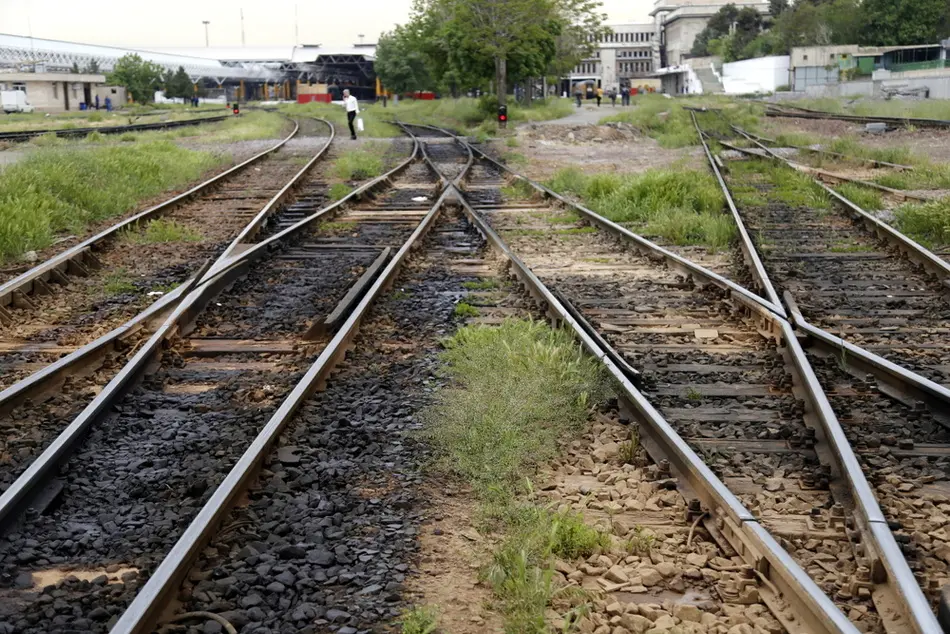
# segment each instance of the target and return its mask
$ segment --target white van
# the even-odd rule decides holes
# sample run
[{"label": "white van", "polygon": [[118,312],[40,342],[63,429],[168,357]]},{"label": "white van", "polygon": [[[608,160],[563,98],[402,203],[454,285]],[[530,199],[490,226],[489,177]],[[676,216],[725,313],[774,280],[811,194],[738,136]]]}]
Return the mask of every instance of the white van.
[{"label": "white van", "polygon": [[29,113],[34,111],[34,107],[29,103],[25,92],[17,90],[0,91],[0,104],[5,113]]}]

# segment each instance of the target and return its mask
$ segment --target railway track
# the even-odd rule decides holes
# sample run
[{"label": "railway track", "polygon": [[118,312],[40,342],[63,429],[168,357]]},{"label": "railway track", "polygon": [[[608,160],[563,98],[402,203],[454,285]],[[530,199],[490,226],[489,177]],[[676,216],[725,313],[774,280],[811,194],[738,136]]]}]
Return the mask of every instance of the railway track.
[{"label": "railway track", "polygon": [[63,129],[40,129],[6,132],[0,132],[0,142],[24,142],[51,133],[60,138],[82,138],[94,132],[102,134],[120,134],[128,132],[163,130],[223,121],[234,115],[218,115],[208,117],[135,124],[116,126],[109,126]]},{"label": "railway track", "polygon": [[[432,227],[444,204],[431,163],[414,160],[418,150],[402,165],[329,207],[307,202],[291,205],[306,216],[253,243],[245,242],[220,258],[120,374],[0,498],[0,513],[9,531],[2,548],[3,583],[9,588],[4,603],[14,608],[23,631],[58,631],[78,619],[92,631],[102,631],[136,594],[136,573],[154,572],[150,583],[114,631],[123,631],[144,615],[136,612],[139,601],[147,601],[149,618],[157,616],[150,588],[169,564],[182,571],[180,545],[196,530],[210,537],[210,525],[197,529],[205,513],[222,514],[253,470],[290,417],[342,357],[360,322],[383,287],[389,284],[410,251]],[[124,592],[74,579],[63,580],[60,610],[49,611],[36,587],[15,587],[44,578],[43,568],[62,571],[61,580],[75,570],[93,570],[126,584]],[[166,340],[158,365],[134,388],[132,382]],[[33,556],[23,556],[39,535],[47,535]],[[63,539],[64,535],[80,525],[87,538]],[[39,492],[49,482],[55,491],[53,504]],[[81,443],[78,427],[85,427],[89,437]],[[60,478],[54,477],[58,464],[63,464]],[[159,571],[152,570],[168,554]]]},{"label": "railway track", "polygon": [[[268,226],[292,222],[302,213],[294,208],[280,209],[280,204],[326,152],[332,140],[332,129],[325,122],[304,120],[302,136],[298,137],[298,124],[292,134],[268,150],[181,195],[124,220],[0,285],[0,295],[8,301],[0,328],[0,411],[7,415],[28,396],[34,406],[58,390],[37,392],[31,383],[45,367],[74,384],[73,394],[83,390],[87,374],[98,371],[95,365],[112,355],[119,364],[147,331],[180,298],[184,289],[172,289],[197,273],[194,262],[231,253]],[[161,215],[201,237],[198,242],[140,243],[152,220]],[[326,200],[318,178],[298,193],[302,203],[318,203]],[[50,407],[63,408],[63,394],[57,394]],[[108,381],[94,376],[89,383],[89,390]],[[13,440],[32,447],[37,439],[26,437]],[[24,447],[5,447],[17,455]],[[115,365],[107,361],[106,373]]]},{"label": "railway track", "polygon": [[810,119],[839,120],[860,123],[883,123],[896,126],[908,126],[945,128],[950,127],[950,121],[935,119],[903,117],[849,115],[815,110],[784,104],[766,104],[765,115],[771,117]]}]

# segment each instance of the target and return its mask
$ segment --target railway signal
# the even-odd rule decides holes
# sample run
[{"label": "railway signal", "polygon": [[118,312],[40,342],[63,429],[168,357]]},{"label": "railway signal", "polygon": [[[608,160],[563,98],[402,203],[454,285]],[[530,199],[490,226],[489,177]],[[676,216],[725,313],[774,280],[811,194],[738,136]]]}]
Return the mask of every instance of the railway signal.
[{"label": "railway signal", "polygon": [[507,109],[507,105],[500,105],[498,108],[498,123],[500,128],[506,128],[508,119]]},{"label": "railway signal", "polygon": [[234,115],[238,115],[240,114],[240,110],[239,105],[236,101],[233,105],[233,113]]}]

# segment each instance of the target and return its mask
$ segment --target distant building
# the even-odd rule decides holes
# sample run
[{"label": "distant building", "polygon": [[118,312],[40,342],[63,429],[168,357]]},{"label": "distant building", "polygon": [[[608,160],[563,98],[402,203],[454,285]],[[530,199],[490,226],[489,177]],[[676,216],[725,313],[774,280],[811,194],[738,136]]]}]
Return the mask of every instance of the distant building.
[{"label": "distant building", "polygon": [[769,14],[769,2],[761,0],[655,0],[653,9],[650,14],[654,19],[653,30],[657,33],[655,55],[655,64],[657,68],[681,65],[690,54],[695,39],[708,23],[711,17],[728,4],[733,4],[740,8],[748,6],[755,8],[762,14]]},{"label": "distant building", "polygon": [[656,82],[650,79],[655,69],[653,51],[656,35],[652,24],[624,24],[611,26],[612,32],[598,41],[598,45],[593,57],[583,60],[562,83],[562,91],[572,95],[577,84],[589,85],[595,88],[601,88],[606,92],[624,87],[651,86]]},{"label": "distant building", "polygon": [[89,107],[94,107],[96,95],[99,97],[101,107],[105,106],[107,96],[115,106],[125,105],[126,101],[126,90],[122,87],[107,86],[105,76],[100,74],[87,74],[40,72],[36,73],[0,72],[0,90],[17,90],[26,93],[28,102],[38,111],[53,113],[80,109],[80,104],[85,104]]}]

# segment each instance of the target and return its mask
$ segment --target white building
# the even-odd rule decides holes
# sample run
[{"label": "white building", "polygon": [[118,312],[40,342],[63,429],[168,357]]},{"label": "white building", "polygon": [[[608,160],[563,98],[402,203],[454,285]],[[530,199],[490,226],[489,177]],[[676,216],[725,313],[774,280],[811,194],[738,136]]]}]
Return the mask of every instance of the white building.
[{"label": "white building", "polygon": [[681,65],[689,55],[696,37],[707,25],[710,18],[727,4],[734,4],[740,9],[747,6],[755,7],[762,14],[769,14],[769,4],[767,0],[655,0],[653,9],[650,14],[654,19],[653,29],[657,33],[656,62],[657,68]]},{"label": "white building", "polygon": [[652,24],[624,24],[611,26],[612,32],[600,40],[594,56],[584,60],[579,64],[562,84],[562,91],[572,96],[578,84],[585,84],[593,88],[602,88],[605,93],[625,87],[648,86],[654,83],[650,78],[655,68],[655,63],[653,51],[657,35]]}]

